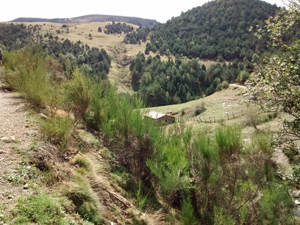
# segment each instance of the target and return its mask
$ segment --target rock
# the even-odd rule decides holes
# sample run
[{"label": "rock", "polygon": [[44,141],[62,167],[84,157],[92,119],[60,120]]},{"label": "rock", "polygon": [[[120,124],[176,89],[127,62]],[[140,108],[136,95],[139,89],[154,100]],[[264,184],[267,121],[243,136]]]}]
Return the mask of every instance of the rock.
[{"label": "rock", "polygon": [[291,194],[293,196],[291,197],[298,198],[300,197],[300,190],[293,190]]},{"label": "rock", "polygon": [[299,200],[295,200],[294,202],[296,205],[300,205],[300,201]]},{"label": "rock", "polygon": [[78,130],[78,135],[80,139],[84,142],[93,146],[99,146],[100,143],[98,137],[84,130]]},{"label": "rock", "polygon": [[48,119],[48,117],[42,113],[40,113],[39,116],[43,119]]},{"label": "rock", "polygon": [[10,195],[9,194],[8,199],[13,199],[13,197],[14,196]]},{"label": "rock", "polygon": [[5,143],[11,143],[15,141],[15,139],[13,135],[11,138],[7,137],[2,137],[0,140]]},{"label": "rock", "polygon": [[29,187],[28,183],[26,183],[23,187],[23,189],[28,189]]}]

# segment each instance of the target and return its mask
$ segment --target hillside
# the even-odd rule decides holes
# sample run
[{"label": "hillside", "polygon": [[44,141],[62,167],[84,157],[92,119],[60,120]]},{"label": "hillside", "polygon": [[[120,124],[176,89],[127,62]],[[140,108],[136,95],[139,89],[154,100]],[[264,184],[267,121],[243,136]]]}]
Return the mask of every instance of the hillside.
[{"label": "hillside", "polygon": [[241,60],[245,59],[250,59],[254,53],[263,53],[266,49],[266,45],[265,41],[259,41],[249,32],[250,26],[262,25],[267,18],[274,15],[280,8],[260,0],[219,0],[217,1],[211,1],[199,7],[194,8],[182,14],[178,17],[172,18],[164,24],[159,24],[154,27],[154,33],[151,38],[151,44],[148,44],[147,49],[150,51],[158,51],[168,55],[168,51],[174,55],[183,55],[191,57],[199,57],[205,59],[233,60],[237,58]]},{"label": "hillside", "polygon": [[[179,55],[173,56],[169,51],[166,56],[138,53],[150,41],[146,39],[138,45],[124,44],[125,32],[137,31],[137,26],[104,22],[77,24],[68,24],[41,22],[22,24],[0,24],[0,44],[3,51],[3,60],[0,65],[0,177],[0,224],[127,224],[154,225],[235,224],[297,224],[300,205],[299,174],[300,154],[297,142],[286,143],[292,133],[282,128],[292,128],[295,136],[300,137],[299,114],[299,45],[285,46],[289,52],[272,58],[264,64],[253,66],[254,74],[246,65],[247,59],[223,62],[205,67],[198,58],[190,59]],[[112,72],[115,80],[132,78],[132,86],[138,93],[131,95],[117,92],[117,87],[106,80],[112,78]],[[144,115],[150,110],[167,113],[168,116],[149,119]],[[261,106],[251,104],[260,99],[265,100],[271,107],[263,111]],[[278,25],[271,20],[270,31],[277,32]],[[170,104],[162,107],[145,108],[145,104],[153,106]],[[250,77],[247,87],[240,84]],[[259,67],[263,67],[265,73],[259,73]],[[272,107],[274,102],[279,108]],[[168,119],[172,117],[172,124]]]},{"label": "hillside", "polygon": [[149,19],[146,19],[134,17],[119,16],[111,15],[104,15],[97,14],[93,15],[87,15],[78,17],[68,18],[56,18],[52,19],[38,18],[31,18],[23,17],[10,21],[13,22],[23,23],[32,22],[41,22],[62,23],[77,23],[81,24],[81,23],[102,22],[121,22],[130,23],[139,26],[144,27],[148,27],[152,28],[153,26],[157,24],[157,21]]}]

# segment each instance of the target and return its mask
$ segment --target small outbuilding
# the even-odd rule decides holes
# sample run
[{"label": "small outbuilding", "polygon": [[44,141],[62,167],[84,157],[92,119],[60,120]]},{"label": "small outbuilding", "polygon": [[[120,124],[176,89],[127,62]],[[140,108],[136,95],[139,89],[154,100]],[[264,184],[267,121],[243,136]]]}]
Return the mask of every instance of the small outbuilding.
[{"label": "small outbuilding", "polygon": [[144,117],[149,118],[155,121],[159,121],[158,122],[167,124],[174,123],[176,118],[176,117],[170,114],[166,114],[153,111],[150,111],[150,112],[144,115]]}]

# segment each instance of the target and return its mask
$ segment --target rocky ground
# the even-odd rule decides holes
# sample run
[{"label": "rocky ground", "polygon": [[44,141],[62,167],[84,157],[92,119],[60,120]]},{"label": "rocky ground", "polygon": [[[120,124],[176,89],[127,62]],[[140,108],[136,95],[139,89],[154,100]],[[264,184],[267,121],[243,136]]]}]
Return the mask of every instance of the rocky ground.
[{"label": "rocky ground", "polygon": [[28,112],[25,102],[14,93],[10,92],[0,82],[0,225],[5,213],[11,211],[16,204],[19,197],[28,195],[30,191],[26,182],[22,177],[22,172],[28,170],[30,166],[23,164],[22,152],[27,151],[34,142],[38,132],[38,128],[33,119],[31,113]]}]

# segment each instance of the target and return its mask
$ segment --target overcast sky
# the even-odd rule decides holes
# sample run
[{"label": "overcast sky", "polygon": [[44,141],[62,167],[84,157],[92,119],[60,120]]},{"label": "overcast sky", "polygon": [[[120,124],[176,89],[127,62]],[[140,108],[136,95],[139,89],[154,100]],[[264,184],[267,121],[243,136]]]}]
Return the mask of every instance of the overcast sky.
[{"label": "overcast sky", "polygon": [[[99,14],[114,15],[138,17],[157,20],[159,22],[165,22],[172,17],[180,16],[180,13],[201,5],[209,1],[210,0],[152,0],[148,1],[134,0],[85,0],[81,1],[69,0],[52,0],[48,1],[38,0],[1,0],[0,15],[0,22],[9,21],[21,17],[57,18],[69,18],[92,14]],[[283,6],[282,0],[265,0],[265,1],[279,6]]]}]

